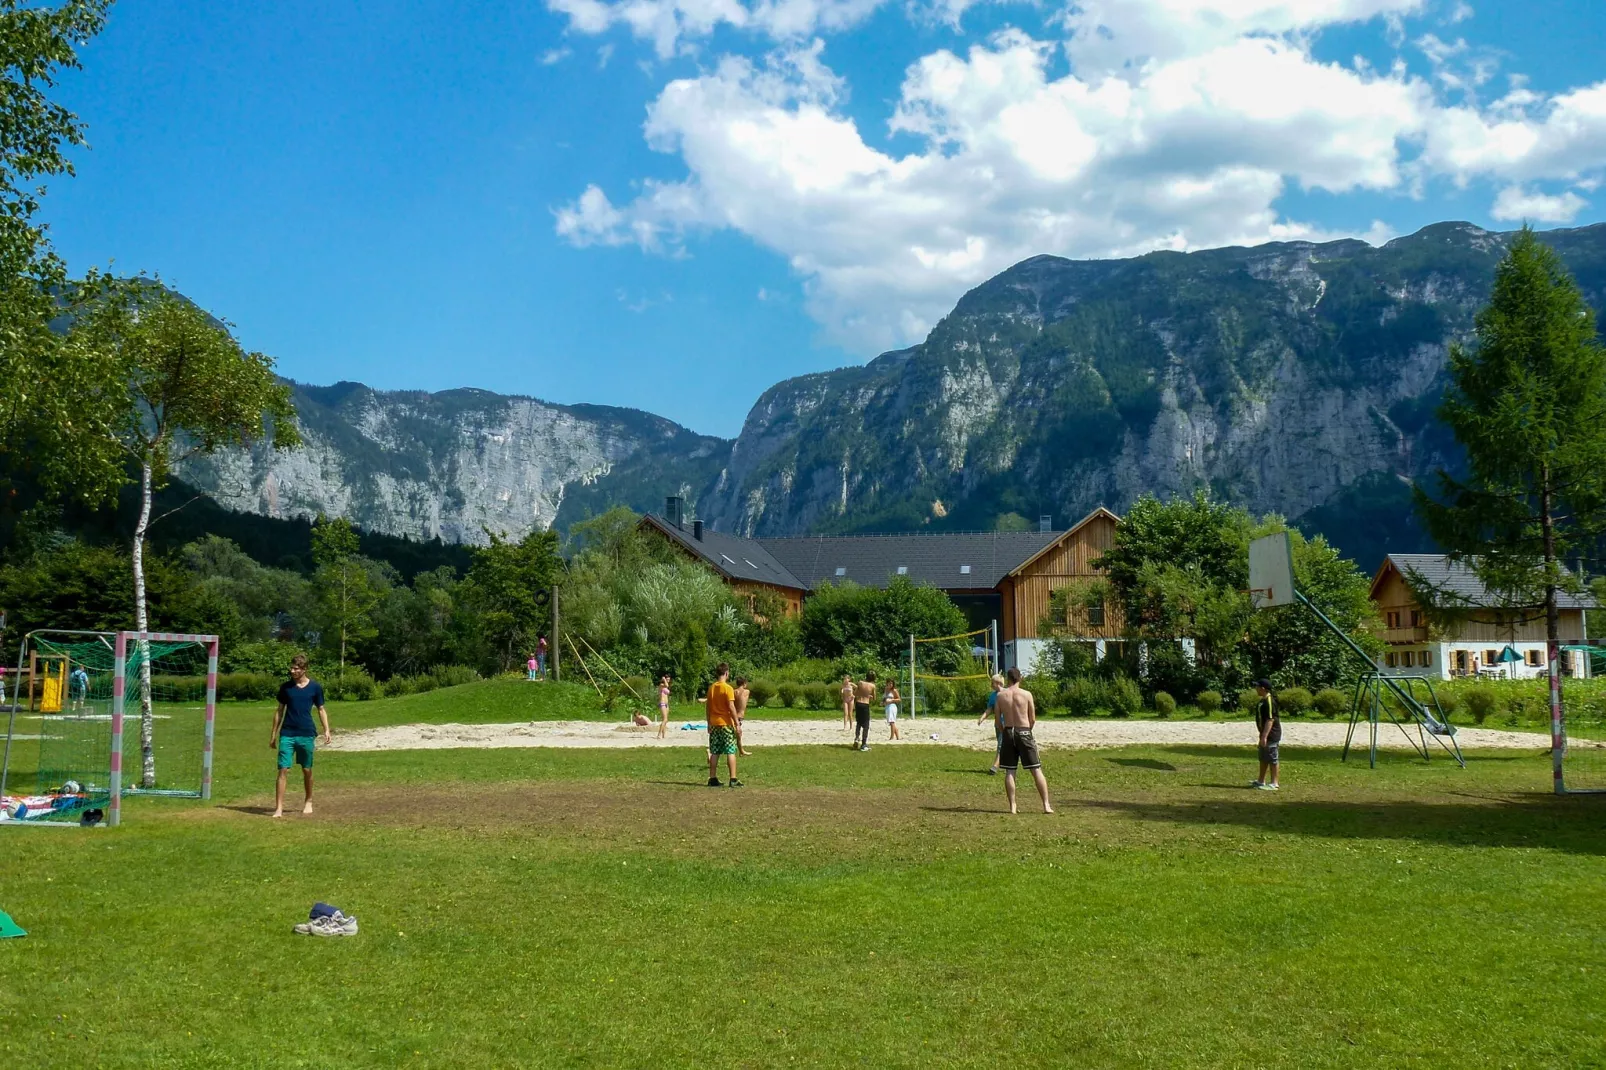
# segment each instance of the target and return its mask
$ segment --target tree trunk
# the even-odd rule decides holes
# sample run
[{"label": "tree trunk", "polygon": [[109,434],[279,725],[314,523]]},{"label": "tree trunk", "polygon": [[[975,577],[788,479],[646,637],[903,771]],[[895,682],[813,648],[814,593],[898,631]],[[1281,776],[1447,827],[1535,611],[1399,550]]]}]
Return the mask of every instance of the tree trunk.
[{"label": "tree trunk", "polygon": [[1552,491],[1549,478],[1549,467],[1543,467],[1540,494],[1540,517],[1543,540],[1543,551],[1546,573],[1545,606],[1548,676],[1552,748],[1553,789],[1556,794],[1565,794],[1564,759],[1566,747],[1560,674],[1559,611],[1555,578],[1556,561],[1554,521],[1552,515]]},{"label": "tree trunk", "polygon": [[349,616],[349,563],[342,560],[341,567],[340,659],[342,678],[345,665],[346,650],[347,623]]},{"label": "tree trunk", "polygon": [[146,635],[149,630],[145,579],[143,568],[143,546],[149,524],[152,501],[152,467],[146,459],[141,466],[141,507],[132,545],[132,565],[134,584],[137,639],[136,651],[140,664],[140,705],[141,787],[148,789],[156,787],[156,770],[153,741],[153,717],[151,681],[150,645]]}]

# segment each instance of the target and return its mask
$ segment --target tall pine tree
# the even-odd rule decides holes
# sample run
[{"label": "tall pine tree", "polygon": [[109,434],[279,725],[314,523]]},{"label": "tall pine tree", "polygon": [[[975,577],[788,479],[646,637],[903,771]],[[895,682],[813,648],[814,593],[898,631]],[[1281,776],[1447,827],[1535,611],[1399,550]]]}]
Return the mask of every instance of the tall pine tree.
[{"label": "tall pine tree", "polygon": [[1428,530],[1453,559],[1465,561],[1502,606],[1542,608],[1547,636],[1555,791],[1565,792],[1562,762],[1565,744],[1559,664],[1559,593],[1581,591],[1581,578],[1566,571],[1563,562],[1594,549],[1606,527],[1606,354],[1596,336],[1594,315],[1555,252],[1525,227],[1512,242],[1497,271],[1491,299],[1476,317],[1476,346],[1451,348],[1449,367],[1451,384],[1439,413],[1466,452],[1468,473],[1461,479],[1441,470],[1437,496],[1416,491],[1416,502]]}]

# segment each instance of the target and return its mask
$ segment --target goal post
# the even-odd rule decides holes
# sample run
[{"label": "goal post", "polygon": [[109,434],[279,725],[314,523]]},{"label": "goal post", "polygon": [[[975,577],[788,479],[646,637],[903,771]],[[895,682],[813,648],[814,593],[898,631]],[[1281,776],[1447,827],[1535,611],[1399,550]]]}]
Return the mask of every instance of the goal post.
[{"label": "goal post", "polygon": [[212,790],[220,638],[206,634],[123,631],[111,632],[40,630],[25,635],[19,651],[19,677],[25,664],[49,685],[12,704],[0,769],[0,823],[61,824],[81,819],[92,823],[98,810],[109,826],[120,824],[123,796],[140,794],[209,800]]}]

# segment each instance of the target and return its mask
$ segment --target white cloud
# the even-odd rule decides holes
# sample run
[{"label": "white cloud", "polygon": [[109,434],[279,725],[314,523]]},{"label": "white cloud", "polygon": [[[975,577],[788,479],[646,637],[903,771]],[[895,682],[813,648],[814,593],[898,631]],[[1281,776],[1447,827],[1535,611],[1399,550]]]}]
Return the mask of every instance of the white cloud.
[{"label": "white cloud", "polygon": [[539,59],[540,64],[544,66],[550,66],[555,65],[563,60],[572,54],[571,50],[567,47],[550,49],[543,53]]},{"label": "white cloud", "polygon": [[570,32],[594,35],[622,25],[637,39],[651,42],[660,59],[676,55],[688,40],[704,39],[723,26],[749,31],[779,42],[800,39],[818,32],[838,31],[860,23],[882,4],[882,0],[733,0],[547,0],[549,9],[568,17]]},{"label": "white cloud", "polygon": [[1501,189],[1491,209],[1491,216],[1497,220],[1554,223],[1571,223],[1588,202],[1574,192],[1568,191],[1558,195],[1548,195],[1530,191],[1520,186],[1509,186]]},{"label": "white cloud", "polygon": [[[966,289],[1032,254],[1104,257],[1277,240],[1324,240],[1345,235],[1285,216],[1277,204],[1291,186],[1340,194],[1360,190],[1416,193],[1433,180],[1494,180],[1508,187],[1496,208],[1538,220],[1571,219],[1586,205],[1577,194],[1529,194],[1526,184],[1561,178],[1580,190],[1606,167],[1606,83],[1545,97],[1514,76],[1506,96],[1481,106],[1470,92],[1490,76],[1464,67],[1470,50],[1429,36],[1417,40],[1435,59],[1437,78],[1416,77],[1401,62],[1386,70],[1317,61],[1311,36],[1327,25],[1421,13],[1423,0],[1083,0],[1061,16],[1070,40],[1046,41],[1009,29],[963,52],[934,51],[907,67],[883,140],[845,110],[845,81],[824,64],[822,42],[788,44],[762,60],[728,55],[664,87],[649,108],[644,132],[652,149],[678,157],[687,172],[679,182],[647,181],[633,199],[616,205],[595,185],[557,212],[557,232],[573,244],[628,244],[673,253],[699,229],[731,229],[784,256],[802,281],[806,305],[832,338],[861,353],[917,342]],[[1375,222],[1362,236],[1375,241],[1391,235]],[[684,21],[668,40],[685,40]]]}]

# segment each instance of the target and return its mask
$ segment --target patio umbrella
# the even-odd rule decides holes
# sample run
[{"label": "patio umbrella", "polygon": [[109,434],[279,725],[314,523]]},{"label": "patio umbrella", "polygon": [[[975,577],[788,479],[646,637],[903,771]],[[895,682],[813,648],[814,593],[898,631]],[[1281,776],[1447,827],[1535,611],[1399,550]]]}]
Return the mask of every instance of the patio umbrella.
[{"label": "patio umbrella", "polygon": [[1511,646],[1507,645],[1501,652],[1497,660],[1501,663],[1518,663],[1523,660],[1521,655]]}]

